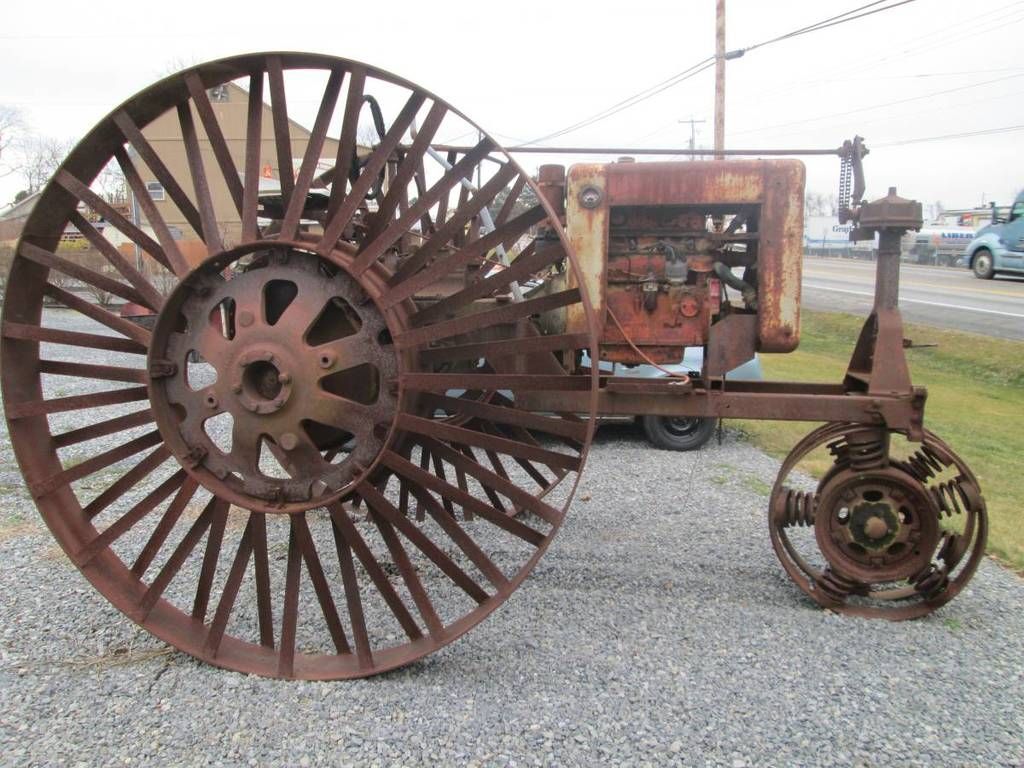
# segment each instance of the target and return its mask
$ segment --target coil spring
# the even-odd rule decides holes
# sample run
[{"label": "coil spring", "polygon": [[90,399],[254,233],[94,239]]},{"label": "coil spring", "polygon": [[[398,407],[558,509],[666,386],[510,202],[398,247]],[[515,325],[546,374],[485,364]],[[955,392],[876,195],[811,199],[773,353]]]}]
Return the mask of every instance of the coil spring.
[{"label": "coil spring", "polygon": [[929,445],[923,445],[905,461],[896,462],[896,465],[904,471],[922,482],[926,482],[944,470],[947,466]]},{"label": "coil spring", "polygon": [[807,491],[800,491],[787,487],[782,489],[776,508],[775,519],[777,524],[783,527],[799,526],[804,527],[814,526],[816,498],[815,492]]},{"label": "coil spring", "polygon": [[916,591],[926,598],[932,598],[940,594],[946,590],[949,585],[949,579],[947,570],[943,567],[939,567],[932,564],[911,579]]},{"label": "coil spring", "polygon": [[866,592],[864,585],[843,576],[836,572],[830,567],[826,567],[815,581],[815,585],[835,608],[843,604],[851,594],[862,594]]},{"label": "coil spring", "polygon": [[962,476],[931,487],[927,489],[940,512],[940,517],[943,513],[948,517],[961,514],[972,509],[970,498],[961,484],[963,480]]},{"label": "coil spring", "polygon": [[880,431],[874,434],[856,435],[854,440],[848,435],[837,440],[828,445],[828,449],[838,467],[842,469],[851,469],[855,471],[866,471],[885,466],[888,460],[888,442],[886,433]]}]

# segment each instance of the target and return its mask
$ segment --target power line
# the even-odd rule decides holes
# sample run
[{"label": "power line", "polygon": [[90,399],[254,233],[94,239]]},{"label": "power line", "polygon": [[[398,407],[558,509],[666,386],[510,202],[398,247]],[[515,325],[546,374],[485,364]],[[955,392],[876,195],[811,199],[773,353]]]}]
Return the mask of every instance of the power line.
[{"label": "power line", "polygon": [[[790,83],[784,86],[758,91],[761,98],[785,95],[810,85],[838,82],[835,76],[854,71],[862,74],[867,71],[875,69],[893,60],[916,56],[931,48],[947,44],[945,40],[941,40],[934,46],[935,41],[927,42],[923,46],[913,47],[920,41],[940,35],[950,35],[949,24],[941,28],[906,40],[901,44],[911,46],[900,52],[858,61],[854,67],[847,66],[831,69],[824,74],[829,76],[809,83]],[[973,17],[957,25],[955,32],[957,46],[966,40],[989,31],[988,28],[974,32],[977,27],[992,23],[994,19],[984,18],[1023,4],[1020,0],[1016,1]],[[1019,10],[1014,10],[999,19],[1000,24],[1006,25],[1005,19],[1016,14]]]},{"label": "power line", "polygon": [[[638,92],[591,116],[559,130],[529,141],[527,145],[536,144],[571,133],[605,119],[642,102],[714,66],[716,56],[709,56],[657,84]],[[900,0],[880,8],[874,8],[890,0],[874,0],[874,1],[850,10],[753,45],[728,52],[723,57],[727,59],[738,58],[747,52],[789,39],[908,4],[917,0]]]},{"label": "power line", "polygon": [[650,98],[675,85],[688,79],[713,66],[715,56],[709,56],[686,69],[659,83],[635,94],[583,120],[547,135],[534,139],[526,144],[534,144],[556,138],[604,119]]},{"label": "power line", "polygon": [[872,143],[872,147],[877,148],[900,146],[937,141],[992,135],[1012,132],[1024,130],[1024,125],[1015,125],[998,128],[988,129],[926,137],[922,137],[897,141],[881,143]]},{"label": "power line", "polygon": [[740,50],[744,53],[785,40],[845,23],[904,5],[916,0],[901,0],[890,5],[854,15],[849,15],[880,4],[887,0],[876,0],[876,1],[835,16],[779,36]]},{"label": "power line", "polygon": [[781,124],[777,124],[734,132],[734,135],[750,134],[777,128],[783,128],[838,117],[842,117],[860,112],[883,108],[925,99],[956,92],[971,89],[990,84],[1023,77],[1024,73],[1020,73],[990,80],[965,85],[883,103],[847,110],[842,112],[801,119]]}]

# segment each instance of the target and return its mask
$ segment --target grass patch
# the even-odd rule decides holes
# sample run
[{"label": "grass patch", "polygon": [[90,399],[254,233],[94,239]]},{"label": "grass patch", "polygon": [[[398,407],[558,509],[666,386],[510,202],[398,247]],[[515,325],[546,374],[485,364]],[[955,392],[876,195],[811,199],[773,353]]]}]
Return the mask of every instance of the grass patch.
[{"label": "grass patch", "polygon": [[[989,551],[1018,571],[1024,568],[1024,484],[1019,473],[1020,456],[1024,455],[1024,343],[910,324],[905,327],[905,336],[919,343],[937,343],[939,347],[907,350],[914,385],[929,387],[924,423],[964,458],[980,480],[990,516]],[[803,311],[801,344],[797,352],[786,355],[762,355],[766,379],[840,383],[863,319],[848,314]],[[728,423],[740,428],[773,456],[783,457],[816,424],[739,420]],[[829,464],[823,459],[807,468],[813,473],[822,474]]]}]

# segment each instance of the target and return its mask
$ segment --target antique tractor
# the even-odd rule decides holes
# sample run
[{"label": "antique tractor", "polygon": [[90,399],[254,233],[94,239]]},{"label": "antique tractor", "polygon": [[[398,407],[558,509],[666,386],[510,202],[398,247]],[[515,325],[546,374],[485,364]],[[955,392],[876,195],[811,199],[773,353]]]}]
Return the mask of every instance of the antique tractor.
[{"label": "antique tractor", "polygon": [[[408,663],[459,637],[506,600],[536,564],[563,522],[601,413],[824,421],[785,460],[769,504],[770,537],[784,567],[809,598],[833,611],[892,618],[920,617],[953,598],[970,578],[984,551],[987,512],[976,479],[955,453],[923,426],[924,391],[910,384],[897,299],[900,233],[920,226],[920,205],[894,195],[864,204],[859,140],[841,148],[844,216],[855,219],[860,237],[879,236],[876,301],[840,384],[732,382],[726,373],[755,354],[792,352],[799,340],[804,165],[793,158],[543,166],[534,180],[486,134],[443,101],[409,82],[363,64],[321,55],[274,53],[227,58],[170,76],[121,105],[83,139],[45,189],[22,233],[3,311],[2,384],[11,440],[31,495],[55,538],[88,580],[130,619],[187,653],[227,668],[286,678],[343,678],[370,675]],[[609,374],[614,365],[676,363],[693,346],[705,348],[703,371],[643,380]],[[122,208],[97,191],[96,179],[112,167],[122,173],[134,205]],[[816,483],[796,465],[812,451],[831,452],[831,469]],[[120,313],[90,299],[84,290],[126,302]],[[78,259],[68,240],[83,241],[100,261]]]}]

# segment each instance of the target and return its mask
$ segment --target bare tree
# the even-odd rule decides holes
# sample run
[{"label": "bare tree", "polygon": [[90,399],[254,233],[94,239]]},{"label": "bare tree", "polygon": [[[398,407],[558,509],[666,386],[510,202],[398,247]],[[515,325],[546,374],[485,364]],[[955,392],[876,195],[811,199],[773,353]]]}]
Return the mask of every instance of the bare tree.
[{"label": "bare tree", "polygon": [[20,157],[18,169],[25,180],[30,194],[40,190],[52,176],[67,155],[71,148],[71,142],[50,137],[36,135],[27,137],[23,141],[19,142],[18,153]]},{"label": "bare tree", "polygon": [[25,128],[25,122],[21,113],[17,108],[5,105],[0,105],[0,178],[9,175],[19,170],[12,155],[20,139]]},{"label": "bare tree", "polygon": [[100,173],[94,181],[94,185],[102,198],[113,205],[127,204],[128,196],[127,184],[124,174],[116,160],[112,160]]}]

